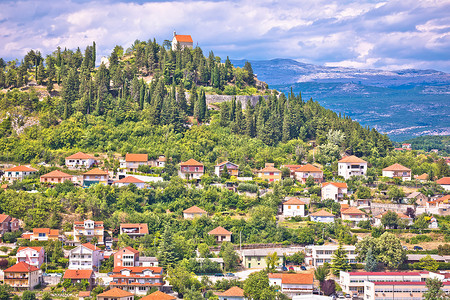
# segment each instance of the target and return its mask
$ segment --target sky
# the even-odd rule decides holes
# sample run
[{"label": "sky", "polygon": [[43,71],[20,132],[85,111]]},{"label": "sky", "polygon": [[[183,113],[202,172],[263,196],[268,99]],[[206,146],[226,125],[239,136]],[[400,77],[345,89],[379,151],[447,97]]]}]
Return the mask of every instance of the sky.
[{"label": "sky", "polygon": [[45,55],[51,53],[59,46],[74,49],[79,47],[83,50],[95,40],[99,63],[101,56],[109,56],[115,45],[121,45],[126,49],[137,39],[146,41],[155,38],[160,43],[167,39],[171,40],[175,29],[178,34],[191,34],[195,44],[200,46],[206,55],[210,50],[222,58],[260,60],[279,58],[291,58],[302,62],[330,66],[384,69],[434,69],[450,73],[450,0],[407,0],[385,1],[363,0],[359,1],[301,0],[260,1],[256,0],[216,1],[187,1],[99,0],[95,1],[77,0],[0,0],[0,57],[9,60],[22,57],[31,49],[39,50]]}]

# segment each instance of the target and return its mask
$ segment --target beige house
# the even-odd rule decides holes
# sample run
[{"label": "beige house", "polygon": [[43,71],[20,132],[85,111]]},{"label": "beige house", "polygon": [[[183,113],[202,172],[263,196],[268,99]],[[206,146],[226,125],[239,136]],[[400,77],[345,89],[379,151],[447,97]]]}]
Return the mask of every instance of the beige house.
[{"label": "beige house", "polygon": [[20,262],[4,270],[4,284],[11,286],[15,290],[33,290],[40,282],[40,269],[34,266],[28,264],[24,262]]},{"label": "beige house", "polygon": [[65,183],[63,182],[68,181],[72,182],[73,180],[73,176],[58,170],[54,170],[44,175],[40,176],[40,182],[43,183]]},{"label": "beige house", "polygon": [[282,172],[279,170],[275,168],[273,163],[266,163],[264,168],[258,171],[258,177],[259,177],[270,182],[279,181],[281,180],[282,176]]},{"label": "beige house", "polygon": [[193,206],[183,211],[183,215],[184,219],[192,219],[196,217],[207,216],[207,212],[200,208],[196,206]]},{"label": "beige house", "polygon": [[231,232],[220,226],[212,230],[207,234],[214,236],[215,236],[217,242],[224,242],[226,241],[231,242],[231,240],[232,232]]},{"label": "beige house", "polygon": [[364,221],[368,220],[368,217],[366,213],[360,210],[355,207],[351,207],[347,209],[342,211],[341,212],[341,216],[342,220],[345,220],[355,222]]},{"label": "beige house", "polygon": [[405,167],[397,163],[383,169],[382,172],[382,176],[390,178],[399,178],[403,181],[411,180],[411,169]]},{"label": "beige house", "polygon": [[79,242],[81,237],[84,236],[89,243],[95,236],[97,239],[97,243],[101,245],[104,244],[104,226],[103,221],[84,220],[86,221],[78,221],[74,222],[74,233],[73,237],[75,242]]},{"label": "beige house", "polygon": [[124,169],[129,172],[137,172],[140,165],[148,165],[148,154],[135,154],[127,153],[125,157],[125,161],[122,161],[120,167]]},{"label": "beige house", "polygon": [[296,180],[302,183],[306,183],[306,181],[309,177],[313,178],[315,183],[321,183],[323,180],[323,171],[316,167],[310,164],[306,164],[294,170]]}]

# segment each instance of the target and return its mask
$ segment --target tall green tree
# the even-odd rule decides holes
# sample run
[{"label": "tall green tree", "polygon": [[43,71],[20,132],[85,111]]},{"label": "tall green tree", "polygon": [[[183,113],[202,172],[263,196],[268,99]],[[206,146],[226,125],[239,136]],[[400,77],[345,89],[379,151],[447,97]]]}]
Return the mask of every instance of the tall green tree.
[{"label": "tall green tree", "polygon": [[348,262],[348,256],[342,244],[340,243],[338,247],[332,256],[331,266],[332,272],[335,276],[339,275],[340,271],[349,271],[351,268]]},{"label": "tall green tree", "polygon": [[426,283],[427,290],[423,295],[424,299],[427,300],[439,300],[450,299],[449,295],[447,294],[442,290],[443,284],[438,278],[427,278]]}]

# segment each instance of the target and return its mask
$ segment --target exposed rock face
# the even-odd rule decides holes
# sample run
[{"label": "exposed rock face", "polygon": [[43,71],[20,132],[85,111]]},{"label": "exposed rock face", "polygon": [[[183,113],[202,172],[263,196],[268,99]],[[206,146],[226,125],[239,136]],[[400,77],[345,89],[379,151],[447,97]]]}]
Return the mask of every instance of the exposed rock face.
[{"label": "exposed rock face", "polygon": [[[220,103],[233,100],[234,97],[236,97],[236,100],[242,102],[242,106],[245,110],[247,103],[249,99],[253,107],[254,106],[258,103],[259,99],[259,97],[262,97],[267,100],[269,96],[265,95],[263,96],[254,95],[248,96],[250,95],[235,95],[237,96],[231,95],[206,95],[206,103],[209,104],[216,103]],[[186,92],[186,99],[190,99],[190,94]]]}]

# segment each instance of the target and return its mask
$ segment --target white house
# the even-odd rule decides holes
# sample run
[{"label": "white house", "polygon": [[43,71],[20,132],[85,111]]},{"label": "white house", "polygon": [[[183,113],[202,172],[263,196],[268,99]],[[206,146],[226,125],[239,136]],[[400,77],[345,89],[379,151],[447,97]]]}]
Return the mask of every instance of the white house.
[{"label": "white house", "polygon": [[303,217],[305,216],[305,202],[302,201],[294,197],[290,199],[283,203],[283,216],[290,217],[300,216]]},{"label": "white house", "polygon": [[[307,265],[316,267],[324,264],[325,263],[331,263],[332,257],[335,251],[338,249],[339,245],[333,244],[329,244],[325,245],[311,245],[305,247],[305,255],[306,253],[305,262]],[[349,263],[356,263],[356,255],[355,251],[356,247],[352,245],[344,245],[343,247],[347,254]]]},{"label": "white house", "polygon": [[191,36],[189,35],[177,35],[175,31],[174,31],[173,35],[172,44],[172,50],[177,50],[177,45],[179,44],[181,48],[182,49],[186,47],[193,49],[193,41]]},{"label": "white house", "polygon": [[335,216],[331,213],[327,211],[323,210],[321,210],[314,213],[310,214],[310,217],[311,221],[318,222],[326,223],[330,223],[334,222],[335,218]]},{"label": "white house", "polygon": [[65,165],[70,169],[78,169],[82,168],[87,169],[91,168],[96,162],[96,158],[93,156],[82,152],[78,152],[65,158]]},{"label": "white house", "polygon": [[8,169],[4,171],[4,175],[3,176],[4,180],[11,182],[15,181],[16,180],[22,180],[27,177],[36,173],[38,170],[34,168],[21,165],[20,165]]},{"label": "white house", "polygon": [[226,165],[227,169],[227,170],[230,176],[238,176],[239,174],[239,167],[237,164],[227,161],[223,161],[225,162],[220,163],[215,166],[215,171],[214,171],[216,176],[220,177],[223,170]]},{"label": "white house", "polygon": [[441,187],[447,191],[450,191],[450,177],[444,177],[440,179],[435,182],[441,186]]},{"label": "white house", "polygon": [[19,248],[16,255],[17,262],[24,262],[35,267],[40,268],[41,266],[44,262],[45,252],[43,247],[19,247]]},{"label": "white house", "polygon": [[132,176],[127,176],[115,182],[114,181],[114,185],[120,187],[127,186],[131,184],[133,184],[138,188],[144,188],[145,186],[145,182]]},{"label": "white house", "polygon": [[292,297],[298,295],[312,295],[313,293],[314,287],[313,283],[314,279],[314,275],[310,273],[309,274],[301,273],[303,274],[289,273],[269,273],[268,276],[270,285],[276,285],[281,287],[281,292],[287,296]]},{"label": "white house", "polygon": [[383,169],[382,172],[382,176],[390,178],[401,178],[403,182],[404,181],[411,180],[411,169],[408,168],[401,165],[397,163]]},{"label": "white house", "polygon": [[322,183],[321,194],[322,200],[329,199],[331,199],[335,201],[339,201],[343,199],[345,194],[346,196],[348,191],[348,188],[346,183],[338,182],[325,182],[327,183]]},{"label": "white house", "polygon": [[338,175],[342,176],[344,179],[348,179],[352,176],[366,176],[367,168],[367,162],[353,155],[345,157],[338,161]]},{"label": "white house", "polygon": [[207,212],[204,210],[196,206],[193,206],[183,211],[183,218],[186,219],[193,219],[196,217],[207,216]]},{"label": "white house", "polygon": [[98,270],[100,266],[101,262],[104,258],[101,249],[89,243],[85,243],[69,251],[69,265],[68,269],[77,270]]}]

